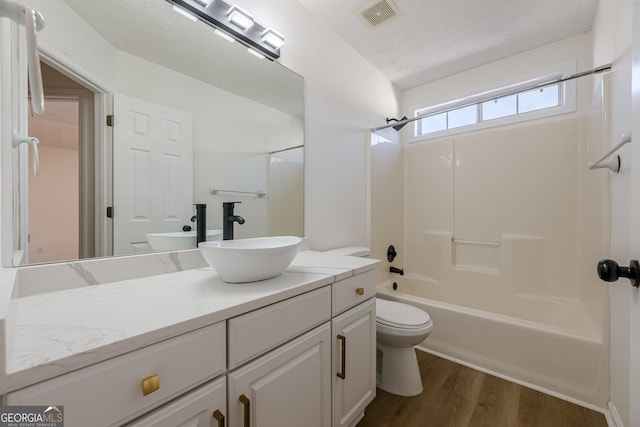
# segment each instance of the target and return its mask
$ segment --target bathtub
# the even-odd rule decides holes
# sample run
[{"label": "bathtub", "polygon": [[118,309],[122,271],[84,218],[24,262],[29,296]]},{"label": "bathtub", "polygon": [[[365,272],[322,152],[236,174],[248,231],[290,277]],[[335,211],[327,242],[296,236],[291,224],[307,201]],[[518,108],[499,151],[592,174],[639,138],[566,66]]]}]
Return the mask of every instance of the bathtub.
[{"label": "bathtub", "polygon": [[[501,301],[501,307],[506,308],[506,314],[475,308],[430,299],[425,295],[429,289],[417,280],[405,276],[377,285],[377,297],[410,304],[425,310],[433,321],[434,327],[429,337],[417,347],[422,350],[599,411],[605,411],[609,395],[608,374],[609,367],[607,350],[601,334],[584,307],[568,301],[546,300],[524,296],[507,301]],[[392,289],[395,282],[398,289]]]}]

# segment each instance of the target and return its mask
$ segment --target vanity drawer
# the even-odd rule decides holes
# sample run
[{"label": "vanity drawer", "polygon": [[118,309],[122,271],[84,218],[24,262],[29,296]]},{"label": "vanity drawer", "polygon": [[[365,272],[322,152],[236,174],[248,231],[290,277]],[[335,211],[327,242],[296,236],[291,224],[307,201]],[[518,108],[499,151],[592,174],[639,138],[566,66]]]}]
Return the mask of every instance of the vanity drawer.
[{"label": "vanity drawer", "polygon": [[375,295],[376,291],[376,277],[375,270],[371,270],[339,281],[333,284],[332,314],[334,316],[344,311],[349,308],[367,300]]},{"label": "vanity drawer", "polygon": [[[8,394],[5,402],[9,405],[64,405],[65,427],[84,427],[94,425],[115,425],[139,415],[220,374],[225,371],[225,323],[221,322],[165,341],[40,383]],[[150,379],[147,384],[152,383],[156,375],[160,388],[143,395],[143,379]]]},{"label": "vanity drawer", "polygon": [[227,321],[229,369],[234,368],[324,322],[331,318],[331,286],[325,287],[291,298],[231,319]]}]

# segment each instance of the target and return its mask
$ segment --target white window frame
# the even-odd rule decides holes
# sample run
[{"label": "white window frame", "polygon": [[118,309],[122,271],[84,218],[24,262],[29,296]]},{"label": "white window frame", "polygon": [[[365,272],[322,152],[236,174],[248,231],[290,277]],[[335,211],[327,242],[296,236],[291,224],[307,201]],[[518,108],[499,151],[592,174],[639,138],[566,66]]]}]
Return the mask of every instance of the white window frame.
[{"label": "white window frame", "polygon": [[451,101],[423,108],[414,109],[414,117],[425,116],[442,113],[475,104],[477,108],[477,122],[472,124],[423,134],[419,134],[421,124],[419,119],[414,122],[413,134],[409,141],[411,143],[435,139],[478,130],[518,123],[569,113],[576,112],[576,80],[567,81],[559,84],[559,105],[555,107],[549,107],[524,113],[518,113],[503,117],[481,121],[480,111],[482,102],[520,92],[526,92],[538,84],[565,77],[574,72],[575,65],[564,64],[562,69],[542,76],[488,91],[478,93]]}]

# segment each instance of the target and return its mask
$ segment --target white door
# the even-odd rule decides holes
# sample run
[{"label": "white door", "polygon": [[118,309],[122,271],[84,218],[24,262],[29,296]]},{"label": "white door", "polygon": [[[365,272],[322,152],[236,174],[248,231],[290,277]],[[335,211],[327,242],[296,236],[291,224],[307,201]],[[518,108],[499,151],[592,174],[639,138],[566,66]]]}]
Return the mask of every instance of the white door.
[{"label": "white door", "polygon": [[191,114],[116,93],[114,97],[113,197],[114,241],[114,255],[144,253],[150,250],[145,234],[153,232],[174,232],[182,230],[183,225],[187,225],[193,213],[193,120]]},{"label": "white door", "polygon": [[[640,89],[640,30],[640,2],[634,0],[633,4],[632,72],[632,134],[631,151],[632,155],[631,164],[631,190],[629,196],[631,201],[630,248],[630,259],[640,259],[640,202],[639,198],[640,190]],[[630,416],[629,426],[640,426],[640,408],[637,403],[640,396],[640,367],[638,363],[640,356],[640,300],[640,290],[636,288],[629,289],[628,300],[630,305],[629,336],[630,341],[628,358],[630,369],[629,381],[630,385],[629,400]],[[611,306],[611,310],[619,310],[626,311],[626,307],[617,307]]]},{"label": "white door", "polygon": [[331,427],[330,328],[328,322],[297,339],[228,374],[228,395],[229,427],[256,427]]},{"label": "white door", "polygon": [[350,426],[363,412],[366,407],[375,397],[376,387],[376,335],[375,312],[375,298],[370,300],[344,313],[332,320],[332,328],[334,344],[333,359],[333,427]]}]

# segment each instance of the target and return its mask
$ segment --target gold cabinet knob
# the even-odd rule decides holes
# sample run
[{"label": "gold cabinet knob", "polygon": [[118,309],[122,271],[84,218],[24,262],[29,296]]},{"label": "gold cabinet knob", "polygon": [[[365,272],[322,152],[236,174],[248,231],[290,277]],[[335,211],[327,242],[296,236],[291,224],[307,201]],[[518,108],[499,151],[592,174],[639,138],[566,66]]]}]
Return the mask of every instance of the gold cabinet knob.
[{"label": "gold cabinet knob", "polygon": [[364,288],[356,288],[356,294],[360,296],[364,295],[365,291]]},{"label": "gold cabinet knob", "polygon": [[145,395],[145,396],[158,390],[160,386],[159,383],[159,377],[158,375],[155,375],[144,378],[141,382],[143,395]]}]

